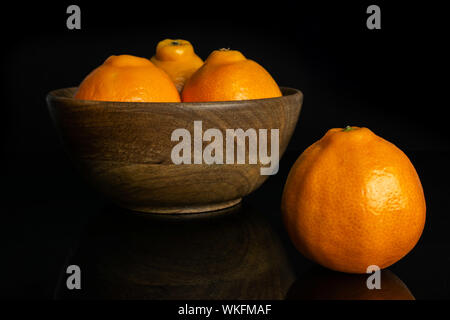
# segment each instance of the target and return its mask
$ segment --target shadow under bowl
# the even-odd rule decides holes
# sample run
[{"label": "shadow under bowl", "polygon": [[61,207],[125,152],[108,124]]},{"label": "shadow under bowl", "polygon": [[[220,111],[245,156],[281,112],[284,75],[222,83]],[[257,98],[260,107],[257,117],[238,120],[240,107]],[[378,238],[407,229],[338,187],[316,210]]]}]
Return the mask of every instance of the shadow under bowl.
[{"label": "shadow under bowl", "polygon": [[[245,139],[245,164],[236,164],[236,157],[239,152],[236,141],[234,146],[234,161],[227,165],[226,129],[255,129],[257,137],[254,142],[260,144],[260,129],[267,129],[267,153],[270,157],[272,142],[270,138],[272,129],[279,129],[279,158],[284,153],[297,123],[304,95],[298,89],[282,88],[283,96],[275,98],[233,101],[187,103],[119,102],[79,100],[73,98],[76,87],[51,91],[47,96],[47,102],[50,113],[65,148],[82,174],[92,186],[117,205],[134,211],[169,214],[203,212],[216,210],[232,206],[240,202],[242,198],[255,190],[267,179],[269,175],[261,175],[260,169],[270,166],[261,162],[259,155],[255,164],[250,164],[249,151],[250,138]],[[172,141],[172,134],[177,128],[189,131],[191,144],[199,143],[193,150],[202,150],[213,142],[202,139],[204,131],[211,128],[218,129],[223,136],[222,147],[215,150],[222,150],[224,164],[206,164],[201,154],[197,153],[200,164],[194,164],[194,152],[189,147],[191,164],[174,164],[172,160],[172,148],[182,142],[190,142],[183,139]],[[194,121],[202,121],[199,135],[199,122],[194,127]]]}]

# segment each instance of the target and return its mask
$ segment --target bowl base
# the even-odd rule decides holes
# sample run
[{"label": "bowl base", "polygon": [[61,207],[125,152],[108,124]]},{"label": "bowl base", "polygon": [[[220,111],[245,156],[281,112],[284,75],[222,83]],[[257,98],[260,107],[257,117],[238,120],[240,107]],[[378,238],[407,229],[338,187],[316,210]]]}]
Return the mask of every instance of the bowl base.
[{"label": "bowl base", "polygon": [[132,206],[128,205],[122,206],[128,209],[139,212],[147,213],[168,214],[186,214],[206,212],[214,211],[223,209],[234,206],[238,204],[242,201],[242,198],[232,200],[223,202],[207,204],[203,205],[183,206]]}]

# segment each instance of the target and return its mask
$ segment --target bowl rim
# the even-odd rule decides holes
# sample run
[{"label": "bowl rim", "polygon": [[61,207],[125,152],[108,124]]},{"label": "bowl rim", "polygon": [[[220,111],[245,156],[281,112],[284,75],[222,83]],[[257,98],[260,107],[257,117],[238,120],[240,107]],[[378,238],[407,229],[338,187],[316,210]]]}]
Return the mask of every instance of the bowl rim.
[{"label": "bowl rim", "polygon": [[190,107],[204,106],[217,107],[243,106],[249,103],[257,103],[263,101],[271,101],[293,99],[291,98],[297,97],[301,99],[303,98],[303,93],[298,89],[287,87],[280,87],[283,96],[277,97],[256,99],[240,100],[218,101],[192,102],[140,102],[118,101],[96,100],[88,100],[76,99],[61,94],[70,90],[76,90],[78,87],[67,87],[65,88],[56,89],[49,92],[46,97],[47,102],[56,101],[76,102],[82,105],[88,106],[101,105],[106,103],[110,105],[123,108],[127,105],[131,107],[142,106],[171,105]]}]

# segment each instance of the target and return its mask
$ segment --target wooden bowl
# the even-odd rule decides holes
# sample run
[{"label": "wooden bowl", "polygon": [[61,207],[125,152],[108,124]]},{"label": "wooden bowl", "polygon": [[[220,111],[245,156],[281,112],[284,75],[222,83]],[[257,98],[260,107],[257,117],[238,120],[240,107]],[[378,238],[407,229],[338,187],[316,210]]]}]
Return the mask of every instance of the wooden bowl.
[{"label": "wooden bowl", "polygon": [[[185,103],[159,103],[90,101],[73,99],[75,87],[52,91],[47,96],[47,102],[51,116],[67,151],[81,172],[94,187],[119,206],[136,211],[159,213],[189,213],[210,211],[228,207],[239,203],[243,197],[257,189],[269,177],[260,173],[260,167],[267,167],[258,160],[258,164],[248,164],[248,138],[246,147],[247,151],[246,164],[173,164],[171,157],[172,148],[179,143],[170,139],[174,129],[185,128],[191,133],[192,143],[194,139],[194,121],[202,121],[203,132],[210,128],[217,128],[223,133],[225,149],[225,133],[227,129],[267,129],[269,138],[271,129],[279,129],[279,157],[283,154],[293,133],[300,113],[303,97],[302,93],[296,89],[282,88],[283,97],[265,99],[219,102]],[[203,142],[204,149],[210,142]]]}]

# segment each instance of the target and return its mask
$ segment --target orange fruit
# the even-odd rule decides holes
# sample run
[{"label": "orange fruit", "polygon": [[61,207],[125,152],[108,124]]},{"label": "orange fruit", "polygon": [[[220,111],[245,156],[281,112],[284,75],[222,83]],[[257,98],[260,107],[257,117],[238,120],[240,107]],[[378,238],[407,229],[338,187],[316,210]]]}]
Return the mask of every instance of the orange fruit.
[{"label": "orange fruit", "polygon": [[203,65],[203,60],[195,54],[193,47],[189,41],[180,39],[173,40],[171,39],[166,39],[158,42],[156,49],[156,54],[150,59],[154,64],[164,70],[170,77],[175,84],[180,93],[187,79],[189,79],[193,73]]},{"label": "orange fruit", "polygon": [[175,86],[167,74],[156,66],[149,60],[144,58],[128,55],[120,55],[116,56],[112,55],[100,66],[95,69],[83,80],[73,98],[87,100],[118,101],[145,102],[180,102],[180,96]]},{"label": "orange fruit", "polygon": [[268,98],[281,96],[281,92],[277,84],[270,74],[260,65],[254,61],[246,58],[241,52],[234,50],[223,49],[213,51],[209,56],[202,67],[196,71],[186,83],[182,92],[182,101],[186,102],[219,101],[242,100]]},{"label": "orange fruit", "polygon": [[368,266],[375,265],[381,268],[386,268],[399,260],[409,252],[419,240],[425,224],[426,207],[422,185],[414,167],[406,155],[393,144],[379,137],[367,128],[348,127],[344,129],[331,129],[319,140],[305,150],[297,160],[291,169],[286,182],[282,199],[282,211],[284,223],[292,242],[303,255],[321,265],[333,270],[351,273],[365,273]]}]

